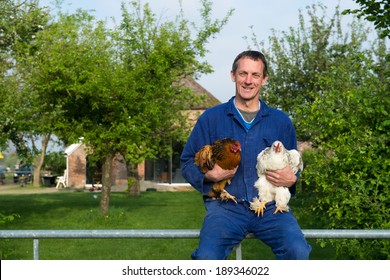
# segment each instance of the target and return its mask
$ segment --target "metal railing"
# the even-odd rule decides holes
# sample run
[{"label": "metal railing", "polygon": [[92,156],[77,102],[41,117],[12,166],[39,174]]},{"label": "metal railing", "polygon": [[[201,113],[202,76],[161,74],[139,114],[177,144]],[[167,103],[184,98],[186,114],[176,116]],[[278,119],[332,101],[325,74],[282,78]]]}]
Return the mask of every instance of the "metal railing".
[{"label": "metal railing", "polygon": [[[178,238],[185,239],[195,239],[199,238],[200,230],[0,230],[0,239],[33,239],[33,248],[34,260],[39,260],[39,239],[122,239],[174,239]],[[305,237],[309,239],[313,238],[336,239],[344,238],[349,239],[390,239],[390,230],[341,230],[337,229],[333,230],[315,229],[305,229],[302,230]],[[241,261],[242,257],[241,243],[236,249],[236,259]],[[249,234],[246,238],[254,238],[253,234]]]}]

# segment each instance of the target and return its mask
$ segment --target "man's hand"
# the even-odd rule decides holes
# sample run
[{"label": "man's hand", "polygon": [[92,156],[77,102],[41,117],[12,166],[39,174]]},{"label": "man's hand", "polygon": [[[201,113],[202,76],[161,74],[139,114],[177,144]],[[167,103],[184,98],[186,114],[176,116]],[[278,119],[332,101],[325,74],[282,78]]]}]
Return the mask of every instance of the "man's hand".
[{"label": "man's hand", "polygon": [[279,186],[290,187],[294,185],[297,180],[297,179],[296,175],[292,172],[291,168],[289,165],[284,168],[279,170],[273,171],[266,171],[266,179],[271,183],[274,185]]},{"label": "man's hand", "polygon": [[238,165],[235,169],[229,170],[224,170],[217,164],[216,163],[213,169],[206,172],[205,175],[205,181],[210,182],[218,182],[225,179],[232,178],[235,174],[238,168]]}]

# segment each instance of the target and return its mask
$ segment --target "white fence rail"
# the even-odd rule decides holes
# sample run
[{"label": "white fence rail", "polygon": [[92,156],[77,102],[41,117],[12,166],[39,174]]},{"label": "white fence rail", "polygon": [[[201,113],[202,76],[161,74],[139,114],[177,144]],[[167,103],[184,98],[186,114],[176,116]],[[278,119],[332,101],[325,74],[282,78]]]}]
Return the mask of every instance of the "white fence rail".
[{"label": "white fence rail", "polygon": [[[178,238],[185,239],[194,239],[199,238],[200,230],[0,230],[0,239],[33,239],[33,248],[34,260],[39,260],[39,239],[119,239],[174,239]],[[315,229],[302,229],[304,236],[309,239],[313,238],[336,239],[344,238],[351,239],[356,239],[360,238],[365,239],[390,239],[390,230],[343,230],[337,229],[333,230]],[[242,257],[241,245],[236,250],[236,259],[241,261]],[[253,234],[249,234],[246,238],[254,238]]]}]

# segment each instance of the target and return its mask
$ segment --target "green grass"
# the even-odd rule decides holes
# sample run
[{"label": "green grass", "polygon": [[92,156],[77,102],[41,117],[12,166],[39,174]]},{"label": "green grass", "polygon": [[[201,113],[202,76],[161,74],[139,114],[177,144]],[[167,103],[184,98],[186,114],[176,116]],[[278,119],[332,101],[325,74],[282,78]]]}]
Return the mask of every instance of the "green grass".
[{"label": "green grass", "polygon": [[[0,229],[140,229],[200,229],[205,212],[200,194],[196,192],[147,192],[138,197],[130,197],[123,193],[112,193],[110,203],[110,213],[108,217],[101,217],[99,210],[100,194],[87,192],[59,192],[47,194],[34,194],[0,195],[0,213],[8,215],[15,213],[21,216],[13,221],[0,226]],[[153,259],[172,260],[188,260],[192,251],[196,248],[198,240],[194,239],[41,239],[39,245],[40,259],[71,260],[126,260],[130,259],[137,260]],[[33,259],[32,240],[16,239],[0,240],[0,259]],[[258,240],[247,239],[242,242],[243,259],[275,259],[269,248]],[[331,247],[320,248],[314,240],[309,240],[313,248],[311,259],[333,259],[334,251]],[[301,226],[305,229],[305,221],[300,221]],[[233,253],[231,258],[236,257]]]}]

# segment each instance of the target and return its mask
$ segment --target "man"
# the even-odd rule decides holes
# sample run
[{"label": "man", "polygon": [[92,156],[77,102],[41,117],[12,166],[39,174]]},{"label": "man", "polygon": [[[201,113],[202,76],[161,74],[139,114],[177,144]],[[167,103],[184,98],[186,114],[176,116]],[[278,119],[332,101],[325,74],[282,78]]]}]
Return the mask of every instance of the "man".
[{"label": "man", "polygon": [[[193,187],[204,194],[205,207],[207,212],[200,235],[200,241],[198,247],[192,254],[192,259],[226,259],[234,247],[240,244],[248,233],[252,233],[271,248],[277,259],[308,259],[311,248],[307,243],[295,218],[291,212],[273,214],[275,210],[275,202],[267,203],[264,215],[260,216],[250,209],[249,204],[258,193],[253,183],[258,179],[256,170],[257,156],[263,149],[270,146],[276,140],[281,141],[287,149],[297,149],[297,144],[295,130],[288,116],[283,112],[267,106],[260,98],[260,90],[266,83],[268,78],[267,61],[262,53],[255,51],[244,51],[237,56],[233,63],[231,77],[236,89],[235,96],[225,103],[206,110],[199,118],[185,146],[181,158],[182,174]],[[194,163],[195,153],[206,144],[211,144],[216,140],[229,137],[238,140],[241,144],[241,161],[237,169],[231,170],[224,170],[217,165],[211,170],[203,174]],[[267,172],[266,177],[272,183],[278,186],[287,186],[292,194],[295,194],[297,177],[289,166],[281,170]],[[237,203],[230,201],[214,200],[206,196],[213,183],[229,177],[233,177],[226,189],[230,194],[236,197]]]}]

